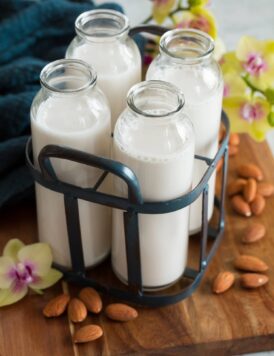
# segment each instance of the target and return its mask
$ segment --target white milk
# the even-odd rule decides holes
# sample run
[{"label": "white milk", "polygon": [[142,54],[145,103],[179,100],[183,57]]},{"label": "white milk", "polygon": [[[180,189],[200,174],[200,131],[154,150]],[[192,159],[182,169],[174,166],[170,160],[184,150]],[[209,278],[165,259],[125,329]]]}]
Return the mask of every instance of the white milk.
[{"label": "white milk", "polygon": [[[97,83],[107,97],[110,105],[112,122],[112,132],[113,130],[117,119],[126,106],[126,97],[129,90],[133,85],[141,81],[141,58],[138,49],[132,53],[124,46],[120,46],[119,42],[115,41],[109,42],[94,42],[85,43],[73,49],[69,49],[66,55],[67,58],[71,58],[84,60],[96,70],[97,74]],[[134,47],[137,47],[134,42]]]},{"label": "white milk", "polygon": [[[133,135],[126,149],[124,143],[116,141],[118,136],[114,132],[114,144],[113,151],[114,159],[123,163],[134,171],[139,181],[142,194],[145,201],[164,201],[179,197],[191,189],[193,167],[194,145],[191,126],[189,123],[185,132],[183,126],[181,132],[177,132],[175,128],[171,126],[165,127],[161,126],[151,127],[148,131]],[[145,288],[150,290],[162,288],[178,280],[184,272],[187,260],[189,207],[167,214],[151,215],[139,214],[139,229],[142,283]],[[112,265],[115,273],[123,282],[127,283],[127,269],[122,211],[114,209],[113,214]],[[115,179],[115,193],[120,196],[127,196],[127,186],[119,179]],[[167,134],[172,135],[172,139],[167,141]]]},{"label": "white milk", "polygon": [[[204,70],[202,79],[195,69],[195,66],[188,65],[184,66],[177,65],[176,67],[167,66],[148,68],[146,79],[157,79],[167,81],[179,87],[185,95],[185,111],[192,122],[194,126],[195,136],[195,154],[213,158],[217,152],[218,146],[218,134],[220,122],[222,103],[223,86],[222,82],[217,86],[215,77],[210,70]],[[198,232],[201,228],[202,221],[201,217],[202,211],[202,196],[191,205],[190,214],[190,235]],[[208,166],[204,162],[195,160],[194,167],[193,184],[193,188],[198,184],[205,172]],[[208,220],[212,216],[214,205],[214,196],[216,171],[209,180],[208,211]]]},{"label": "white milk", "polygon": [[[98,107],[98,102],[89,97],[89,101],[75,93],[66,97],[50,97],[40,105],[36,117],[31,117],[31,123],[34,157],[37,157],[41,149],[48,144],[54,144],[63,145],[101,156],[109,157],[110,151],[110,114],[108,108]],[[40,241],[49,243],[53,250],[54,262],[67,267],[71,266],[64,207],[63,195],[49,190],[36,183],[36,194],[39,236]],[[107,256],[110,250],[111,216],[111,209],[103,206],[79,200],[79,211],[85,266],[91,266],[98,263]],[[92,187],[102,172],[98,169],[60,159],[52,159],[53,165],[58,177],[63,181],[84,187]],[[91,113],[89,106],[97,107],[101,115]]]}]

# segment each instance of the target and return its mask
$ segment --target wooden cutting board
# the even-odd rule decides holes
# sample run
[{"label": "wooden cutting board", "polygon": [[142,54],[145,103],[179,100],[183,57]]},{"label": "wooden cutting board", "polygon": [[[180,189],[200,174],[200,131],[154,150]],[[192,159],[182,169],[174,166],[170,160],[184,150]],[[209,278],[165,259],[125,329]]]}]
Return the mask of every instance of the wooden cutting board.
[{"label": "wooden cutting board", "polygon": [[[70,286],[63,282],[45,292],[43,296],[31,295],[14,305],[0,309],[0,356],[54,356],[115,355],[230,355],[267,350],[274,350],[274,197],[268,199],[265,211],[261,217],[246,219],[234,214],[227,200],[226,226],[224,239],[206,274],[202,284],[192,296],[176,305],[156,309],[138,308],[140,318],[124,324],[110,321],[103,315],[90,317],[82,324],[93,323],[100,324],[104,331],[104,337],[95,342],[76,346],[72,344],[71,335],[75,326],[69,323],[66,315],[49,321],[43,317],[41,311],[48,300],[63,290],[73,294],[77,292],[76,287]],[[212,280],[219,271],[224,269],[233,271],[233,258],[240,253],[252,254],[261,258],[270,266],[269,273],[270,281],[268,285],[252,291],[243,290],[238,283],[229,291],[222,295],[213,295],[211,291]],[[15,208],[6,209],[0,213],[0,251],[9,239],[18,238],[27,243],[35,241],[37,237],[35,211],[34,206],[19,206]],[[235,167],[242,162],[254,162],[262,168],[266,181],[274,183],[274,160],[266,143],[256,144],[247,137],[242,136],[239,155],[230,159],[229,170],[229,180],[236,176]],[[264,223],[267,228],[267,234],[263,240],[247,247],[241,243],[242,230],[252,220]],[[192,238],[190,260],[197,247],[194,237]],[[104,304],[111,300],[104,296]]]}]

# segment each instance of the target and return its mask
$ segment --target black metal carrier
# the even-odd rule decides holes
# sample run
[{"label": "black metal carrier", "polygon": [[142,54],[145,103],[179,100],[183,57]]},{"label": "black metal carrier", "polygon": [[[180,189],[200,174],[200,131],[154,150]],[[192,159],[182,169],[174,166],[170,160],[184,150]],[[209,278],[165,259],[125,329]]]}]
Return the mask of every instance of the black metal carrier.
[{"label": "black metal carrier", "polygon": [[[200,283],[205,271],[217,248],[222,238],[224,230],[224,205],[228,158],[229,120],[223,111],[221,120],[227,132],[216,155],[213,159],[195,155],[195,159],[204,161],[208,167],[199,184],[190,192],[178,198],[162,202],[144,202],[137,177],[131,169],[116,161],[92,155],[75,149],[53,145],[47,145],[40,152],[38,158],[40,170],[36,169],[31,158],[32,154],[31,138],[27,143],[26,150],[26,156],[27,164],[35,181],[46,188],[64,194],[64,202],[72,268],[69,270],[61,265],[54,265],[63,272],[66,280],[83,285],[94,287],[99,291],[120,299],[144,306],[157,307],[175,303],[191,295]],[[187,278],[189,282],[186,286],[177,288],[175,292],[166,291],[150,292],[145,292],[142,285],[141,264],[139,242],[138,214],[164,214],[179,210],[189,205],[197,199],[202,193],[202,228],[200,240],[199,256],[196,256],[200,266],[196,269],[187,267],[181,279]],[[121,288],[104,283],[94,278],[89,277],[85,269],[81,237],[78,204],[78,199],[104,205],[124,211],[124,222],[126,246],[128,277],[128,286]],[[83,188],[60,181],[56,175],[50,162],[50,158],[64,159],[95,167],[103,171],[93,188]],[[223,158],[223,164],[221,172],[221,188],[220,197],[215,197],[215,208],[219,210],[217,226],[213,228],[208,226],[208,182],[211,176],[216,169],[217,163]],[[117,176],[124,180],[128,188],[128,197],[124,198],[100,192],[97,190],[109,173]],[[160,35],[168,30],[158,26],[139,26],[130,30],[130,36],[143,31]],[[209,250],[208,248],[208,237],[214,240]]]}]

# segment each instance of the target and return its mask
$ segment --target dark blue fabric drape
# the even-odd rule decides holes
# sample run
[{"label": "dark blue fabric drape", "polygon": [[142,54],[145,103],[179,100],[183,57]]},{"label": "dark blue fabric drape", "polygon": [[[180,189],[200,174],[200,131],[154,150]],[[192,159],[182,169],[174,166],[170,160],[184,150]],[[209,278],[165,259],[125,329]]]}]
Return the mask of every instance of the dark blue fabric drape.
[{"label": "dark blue fabric drape", "polygon": [[34,96],[39,89],[39,75],[42,68],[50,61],[63,58],[68,45],[75,35],[74,24],[76,17],[82,12],[96,8],[106,8],[123,11],[118,4],[112,3],[97,6],[91,1],[45,0],[0,0],[0,208],[6,205],[33,196],[33,181],[25,165],[24,148],[30,132],[29,123],[30,106]]}]

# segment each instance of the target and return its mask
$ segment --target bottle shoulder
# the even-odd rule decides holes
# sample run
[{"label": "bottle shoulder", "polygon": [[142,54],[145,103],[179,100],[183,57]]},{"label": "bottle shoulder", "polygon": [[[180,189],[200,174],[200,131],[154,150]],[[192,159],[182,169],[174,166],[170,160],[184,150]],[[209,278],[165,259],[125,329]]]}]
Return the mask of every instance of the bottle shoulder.
[{"label": "bottle shoulder", "polygon": [[93,42],[82,39],[76,36],[72,41],[67,50],[66,54],[66,58],[82,59],[94,67],[97,72],[102,75],[102,74],[110,72],[117,72],[126,71],[132,68],[137,68],[141,71],[141,56],[138,47],[134,41],[129,37],[123,40],[103,41],[99,41]]}]

